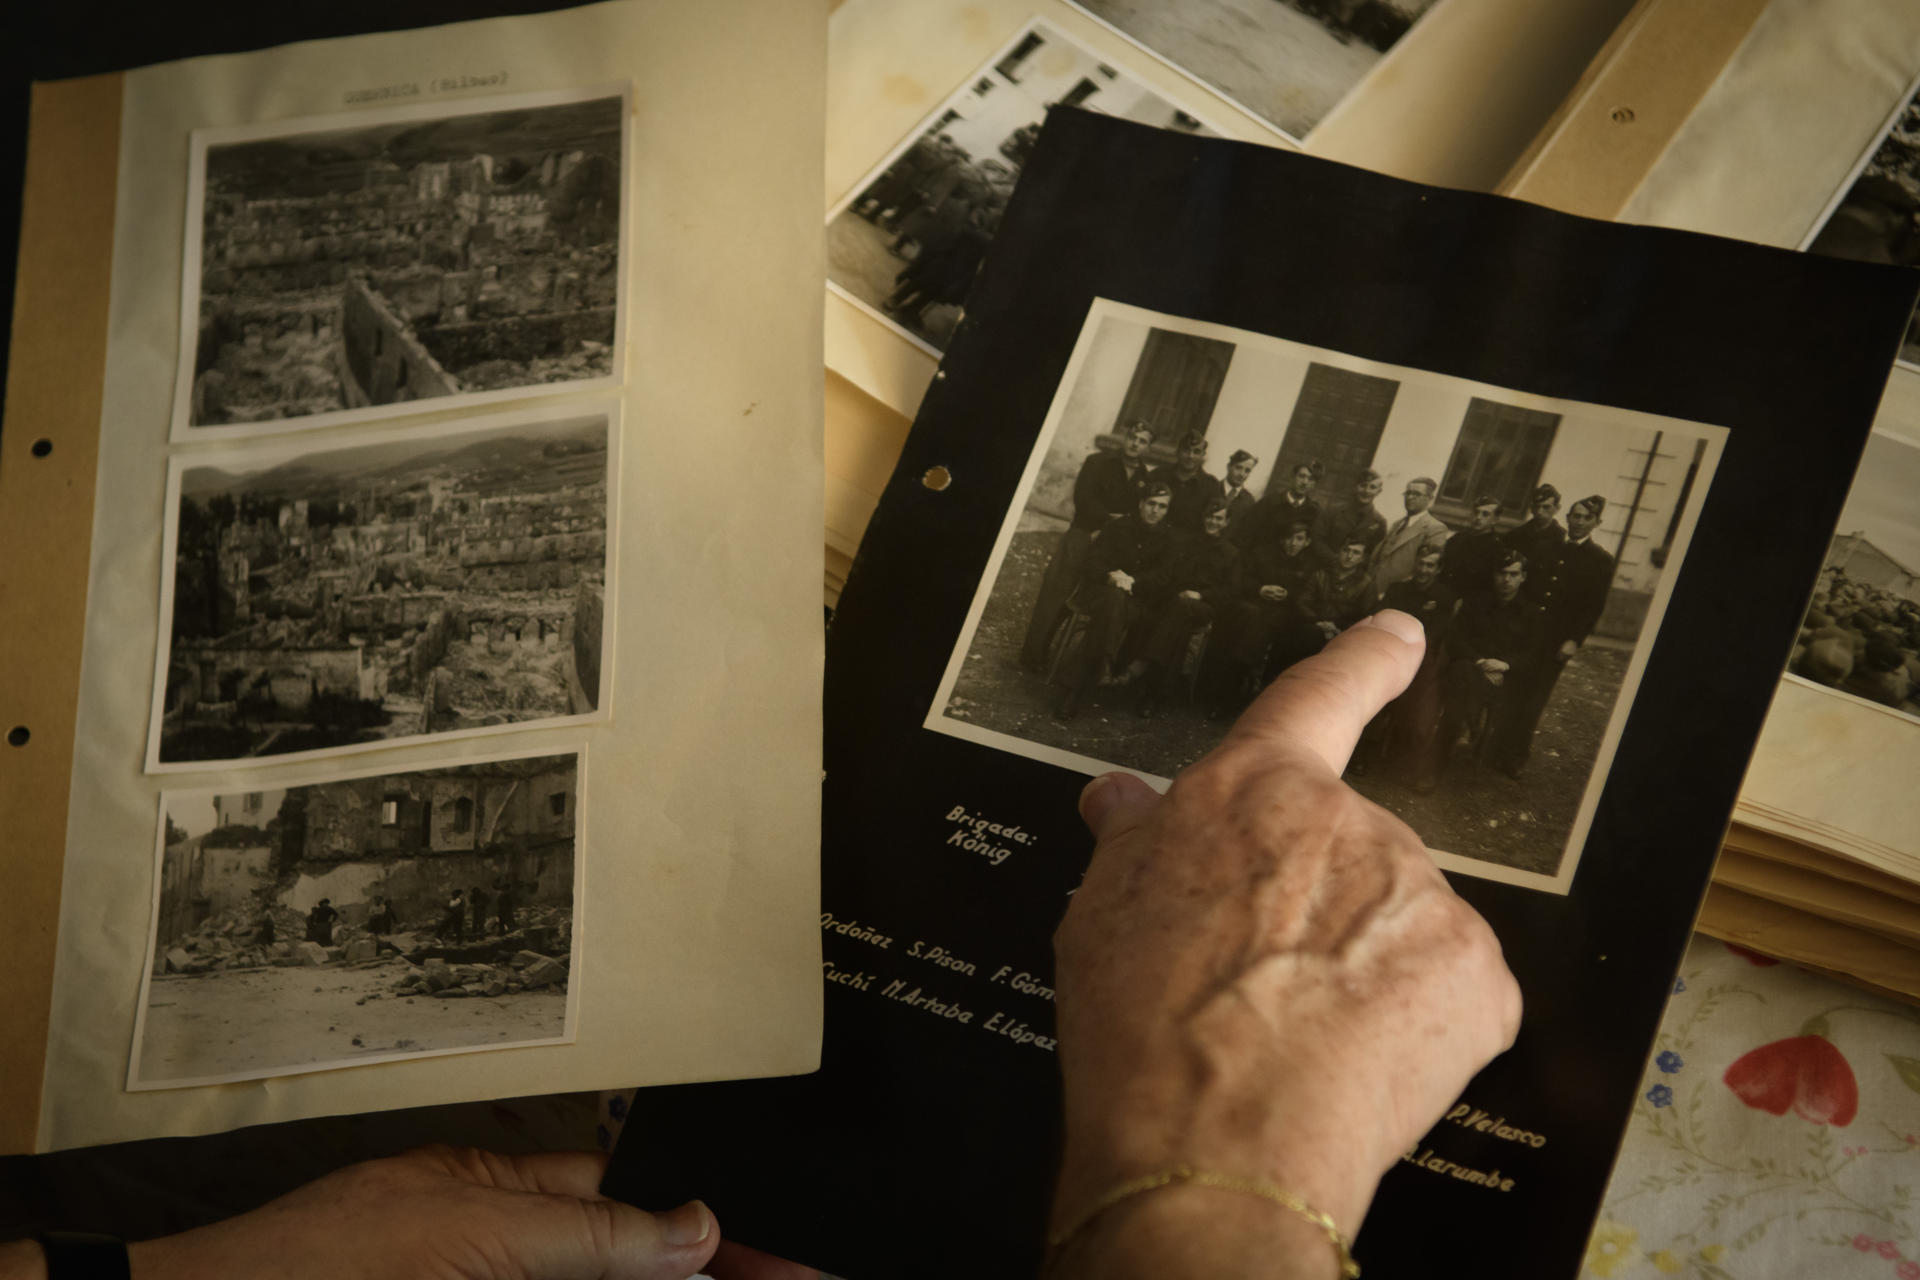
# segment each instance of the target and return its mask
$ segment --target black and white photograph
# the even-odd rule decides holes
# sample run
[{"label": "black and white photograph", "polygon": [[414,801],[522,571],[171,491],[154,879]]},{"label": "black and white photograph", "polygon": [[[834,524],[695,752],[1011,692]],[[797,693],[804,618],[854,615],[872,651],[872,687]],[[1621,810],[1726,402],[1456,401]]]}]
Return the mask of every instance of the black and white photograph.
[{"label": "black and white photograph", "polygon": [[[1820,255],[1876,263],[1920,267],[1920,80],[1910,87],[1881,133],[1867,149],[1850,178],[1818,220],[1802,248]],[[1899,358],[1902,364],[1920,368],[1920,318],[1911,321]]]},{"label": "black and white photograph", "polygon": [[1050,107],[1066,105],[1196,135],[1216,132],[1139,80],[1100,58],[1051,26],[1036,19],[987,60],[958,92],[941,105],[828,216],[829,287],[935,355],[943,352],[961,315],[963,303]]},{"label": "black and white photograph", "polygon": [[1920,438],[1906,438],[1876,429],[1869,441],[1789,664],[1789,675],[1817,688],[1899,714],[1920,729]]},{"label": "black and white photograph", "polygon": [[270,1076],[420,1056],[569,1041],[581,821],[580,754],[571,752],[353,775],[280,788],[166,792],[162,796],[151,943],[128,1088],[163,1088]]},{"label": "black and white photograph", "polygon": [[615,381],[621,366],[621,284],[627,104],[623,87],[585,92],[545,93],[196,132],[192,149],[180,372],[175,384],[174,440],[392,416],[431,400],[440,408]]},{"label": "black and white photograph", "polygon": [[927,728],[1089,773],[1124,768],[1161,784],[1212,748],[1262,687],[1383,606],[1421,618],[1428,653],[1411,687],[1370,725],[1346,776],[1357,789],[1410,823],[1447,869],[1564,894],[1622,727],[1720,453],[1723,429],[1596,405],[1554,400],[1099,300],[1091,309],[930,710]]},{"label": "black and white photograph", "polygon": [[342,753],[366,747],[603,718],[609,684],[613,527],[619,410],[605,405],[560,415],[510,415],[285,446],[199,451],[172,459],[169,480],[159,647],[148,752],[149,772]]},{"label": "black and white photograph", "polygon": [[1368,74],[1438,0],[1069,0],[1073,5],[1293,141],[1301,142]]}]

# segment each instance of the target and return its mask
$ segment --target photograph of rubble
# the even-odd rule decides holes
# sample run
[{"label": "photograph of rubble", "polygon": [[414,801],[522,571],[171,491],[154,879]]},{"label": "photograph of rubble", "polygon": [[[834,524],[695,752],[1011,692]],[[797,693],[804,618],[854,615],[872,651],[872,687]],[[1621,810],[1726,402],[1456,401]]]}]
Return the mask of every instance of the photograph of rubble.
[{"label": "photograph of rubble", "polygon": [[545,93],[196,132],[192,148],[180,359],[173,411],[174,440],[387,416],[425,399],[496,400],[560,384],[611,383],[620,369],[625,90],[602,90]]},{"label": "photograph of rubble", "polygon": [[203,451],[173,459],[169,480],[161,616],[147,765],[151,773],[267,758],[302,758],[404,742],[603,717],[609,678],[611,483],[616,471],[617,406],[564,416],[512,414],[483,427],[470,420],[291,446]]},{"label": "photograph of rubble", "polygon": [[152,934],[127,1087],[159,1088],[279,1075],[400,1058],[569,1041],[581,803],[578,751],[355,776],[277,789],[168,792],[162,795]]}]

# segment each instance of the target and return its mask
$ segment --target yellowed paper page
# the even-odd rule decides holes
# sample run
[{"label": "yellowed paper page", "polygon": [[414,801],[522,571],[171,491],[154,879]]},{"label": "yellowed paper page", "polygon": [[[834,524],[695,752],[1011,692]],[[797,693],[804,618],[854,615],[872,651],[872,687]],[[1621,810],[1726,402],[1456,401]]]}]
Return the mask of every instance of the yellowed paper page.
[{"label": "yellowed paper page", "polygon": [[[39,1138],[45,1149],[199,1131],[306,1116],[535,1093],[804,1071],[817,1063],[820,1008],[817,914],[822,447],[819,285],[825,2],[633,0],[537,16],[296,46],[139,70],[126,79],[101,456],[53,1006]],[[171,447],[193,132],[418,104],[429,122],[486,96],[556,93],[623,85],[629,107],[621,185],[623,327],[608,375],[559,373],[506,406],[414,404],[378,421],[275,431],[270,443],[320,455],[416,427],[461,443],[492,423],[560,421],[532,438],[553,467],[588,447],[566,422],[618,420],[606,561],[609,610],[598,715],[567,723],[277,763],[269,756],[155,776],[141,770],[155,680],[168,465],[208,451],[191,434]],[[471,842],[498,822],[545,823],[560,841],[581,809],[567,1024],[528,1028],[517,1047],[304,1070],[236,1083],[128,1091],[130,1052],[158,893],[159,792],[212,792],[241,805],[329,772],[399,777],[437,768],[434,819]],[[477,621],[476,643],[549,653],[562,636],[531,614]],[[377,1005],[324,1006],[312,1005],[324,1064],[357,1058],[352,1019]],[[477,222],[537,218],[504,193],[515,172],[491,168]],[[531,181],[595,196],[592,184],[564,185],[579,156],[563,150]],[[418,1019],[470,1018],[483,1001],[416,998]],[[406,178],[424,200],[466,180],[423,166]],[[408,795],[396,782],[374,825],[399,824]],[[246,1039],[246,1019],[209,1034]],[[221,439],[220,457],[262,438]],[[457,810],[457,787],[478,804]]]},{"label": "yellowed paper page", "polygon": [[1906,0],[1770,0],[1748,37],[1625,206],[1621,220],[1691,229],[1788,247],[1802,245],[1834,195],[1847,181],[1920,70],[1920,8]]}]

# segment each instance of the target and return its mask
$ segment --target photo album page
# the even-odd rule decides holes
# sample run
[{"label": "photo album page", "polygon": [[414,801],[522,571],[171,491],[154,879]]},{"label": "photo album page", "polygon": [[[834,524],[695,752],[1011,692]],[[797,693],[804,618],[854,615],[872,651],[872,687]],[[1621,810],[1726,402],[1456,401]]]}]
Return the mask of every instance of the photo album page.
[{"label": "photo album page", "polygon": [[146,68],[124,77],[105,394],[60,925],[37,1145],[55,1148],[447,1101],[812,1069],[821,1036],[817,931],[821,472],[818,278],[824,7],[622,0],[562,12],[296,45]]}]

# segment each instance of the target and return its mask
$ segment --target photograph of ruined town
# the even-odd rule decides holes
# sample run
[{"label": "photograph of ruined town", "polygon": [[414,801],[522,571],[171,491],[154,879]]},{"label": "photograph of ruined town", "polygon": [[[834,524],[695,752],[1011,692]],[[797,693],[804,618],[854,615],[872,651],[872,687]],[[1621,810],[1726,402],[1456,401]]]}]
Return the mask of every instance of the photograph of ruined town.
[{"label": "photograph of ruined town", "polygon": [[[1920,83],[1915,84],[1883,135],[1869,151],[1844,193],[1803,247],[1816,254],[1876,263],[1920,267]],[[1904,364],[1920,366],[1920,315],[1911,321],[1899,358]]]},{"label": "photograph of ruined town", "polygon": [[1564,893],[1675,571],[1717,459],[1718,429],[1495,389],[1101,301],[1095,304],[932,705],[927,728],[1091,773],[1119,767],[1165,780],[1212,748],[1262,687],[1382,606],[1419,616],[1428,634],[1427,657],[1408,691],[1372,723],[1346,775],[1353,786],[1409,823],[1450,868]]},{"label": "photograph of ruined town", "polygon": [[580,805],[578,756],[573,752],[348,778],[279,790],[165,793],[153,938],[129,1087],[159,1087],[283,1074],[410,1056],[560,1041],[570,1037],[568,992],[576,955],[573,930]]},{"label": "photograph of ruined town", "polygon": [[612,409],[557,419],[517,416],[482,429],[470,421],[308,445],[202,452],[174,460],[169,493],[168,556],[148,769],[321,752],[594,716],[603,705],[611,457],[616,435]]},{"label": "photograph of ruined town", "polygon": [[1226,98],[1295,141],[1304,139],[1438,0],[1068,0],[1132,42]]},{"label": "photograph of ruined town", "polygon": [[1789,664],[1789,674],[1817,687],[1900,713],[1920,729],[1920,510],[1914,498],[1920,491],[1920,442],[1876,430],[1869,440]]},{"label": "photograph of ruined town", "polygon": [[196,137],[197,255],[190,255],[175,430],[299,420],[352,411],[375,417],[381,406],[606,378],[616,372],[625,100],[604,94],[586,101],[553,102],[426,118],[416,108],[347,126],[262,135],[252,127],[243,142]]},{"label": "photograph of ruined town", "polygon": [[828,221],[829,284],[934,353],[943,352],[959,319],[963,303],[1050,107],[1063,104],[1182,132],[1210,133],[1201,122],[1045,24],[1035,20],[976,71],[968,83],[915,130],[911,142],[867,176]]}]

